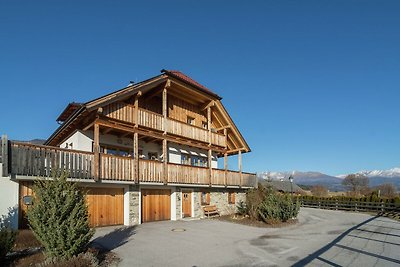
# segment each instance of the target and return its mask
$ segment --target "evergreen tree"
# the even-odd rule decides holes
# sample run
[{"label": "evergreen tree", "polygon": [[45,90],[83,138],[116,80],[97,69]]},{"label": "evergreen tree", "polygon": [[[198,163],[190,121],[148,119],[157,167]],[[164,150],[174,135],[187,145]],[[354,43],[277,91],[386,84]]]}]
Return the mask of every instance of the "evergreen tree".
[{"label": "evergreen tree", "polygon": [[30,227],[36,237],[44,246],[47,257],[54,259],[68,259],[84,250],[94,233],[94,229],[90,229],[88,210],[85,197],[82,191],[78,189],[76,183],[67,181],[67,176],[65,173],[57,176],[51,180],[40,180],[35,181],[34,189],[35,195],[32,206],[28,210],[28,219]]}]

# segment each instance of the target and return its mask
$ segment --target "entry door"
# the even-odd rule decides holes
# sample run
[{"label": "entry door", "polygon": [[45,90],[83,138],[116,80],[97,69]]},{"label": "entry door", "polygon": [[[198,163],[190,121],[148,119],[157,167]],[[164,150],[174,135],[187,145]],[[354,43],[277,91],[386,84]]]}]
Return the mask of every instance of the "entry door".
[{"label": "entry door", "polygon": [[171,202],[170,197],[171,191],[163,189],[142,189],[141,194],[142,192],[142,222],[158,221],[163,220],[170,220],[171,216]]},{"label": "entry door", "polygon": [[191,217],[192,213],[192,200],[191,202],[192,196],[191,198],[192,193],[189,191],[182,191],[182,205],[183,217]]}]

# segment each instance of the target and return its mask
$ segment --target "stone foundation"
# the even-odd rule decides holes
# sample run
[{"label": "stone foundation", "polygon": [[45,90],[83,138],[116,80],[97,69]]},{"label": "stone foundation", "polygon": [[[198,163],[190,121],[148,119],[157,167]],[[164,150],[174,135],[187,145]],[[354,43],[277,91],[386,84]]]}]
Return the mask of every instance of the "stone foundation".
[{"label": "stone foundation", "polygon": [[[181,201],[182,194],[182,190],[188,189],[192,190],[193,212],[195,218],[205,218],[203,208],[201,204],[201,193],[204,191],[210,193],[210,205],[215,205],[222,215],[234,214],[237,210],[237,206],[240,201],[245,201],[246,197],[245,190],[241,189],[212,188],[188,188],[176,187],[175,202],[176,203],[175,207],[171,207],[172,210],[175,210],[176,214],[176,219],[178,220],[182,218],[181,209],[182,211],[182,199]],[[139,212],[140,214],[140,194],[139,187],[135,185],[129,185],[129,225],[136,225],[140,223]],[[235,204],[228,204],[228,192],[235,192]],[[170,191],[174,193],[174,190]],[[172,194],[171,197],[175,195]]]}]

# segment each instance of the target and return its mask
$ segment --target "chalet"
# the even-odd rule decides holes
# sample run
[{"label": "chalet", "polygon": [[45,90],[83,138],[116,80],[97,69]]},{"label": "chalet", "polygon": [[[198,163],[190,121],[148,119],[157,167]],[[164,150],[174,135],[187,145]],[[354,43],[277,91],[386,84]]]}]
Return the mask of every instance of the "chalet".
[{"label": "chalet", "polygon": [[[71,180],[79,182],[81,187],[87,189],[87,197],[91,222],[93,226],[115,225],[122,224],[129,225],[161,220],[177,220],[187,217],[204,217],[204,206],[215,206],[222,215],[234,212],[237,203],[245,198],[245,190],[256,186],[256,174],[242,172],[242,154],[250,152],[250,148],[221,102],[222,98],[210,90],[179,71],[162,70],[159,75],[138,83],[131,84],[124,88],[85,103],[69,103],[56,120],[61,124],[42,146],[12,141],[8,141],[4,137],[2,144],[2,176],[9,182],[7,195],[17,190],[17,202],[20,227],[24,225],[24,214],[27,207],[23,202],[23,198],[32,194],[32,181],[38,177],[51,177],[54,170],[67,172]],[[238,171],[228,170],[228,158],[233,155],[238,155]],[[223,158],[223,168],[218,169],[218,158]]]}]

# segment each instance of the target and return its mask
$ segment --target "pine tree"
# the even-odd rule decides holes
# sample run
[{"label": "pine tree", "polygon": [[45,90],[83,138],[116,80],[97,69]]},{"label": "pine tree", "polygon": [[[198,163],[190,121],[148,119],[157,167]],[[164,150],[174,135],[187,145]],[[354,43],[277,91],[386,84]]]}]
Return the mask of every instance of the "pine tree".
[{"label": "pine tree", "polygon": [[47,179],[35,181],[34,189],[35,195],[32,206],[28,210],[28,219],[30,227],[36,237],[43,244],[47,257],[53,259],[68,259],[84,250],[94,233],[94,229],[90,229],[88,210],[84,194],[75,183],[67,181],[67,176],[65,173],[57,176],[51,180]]}]

